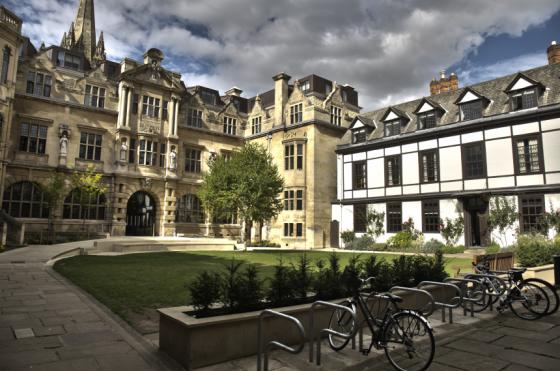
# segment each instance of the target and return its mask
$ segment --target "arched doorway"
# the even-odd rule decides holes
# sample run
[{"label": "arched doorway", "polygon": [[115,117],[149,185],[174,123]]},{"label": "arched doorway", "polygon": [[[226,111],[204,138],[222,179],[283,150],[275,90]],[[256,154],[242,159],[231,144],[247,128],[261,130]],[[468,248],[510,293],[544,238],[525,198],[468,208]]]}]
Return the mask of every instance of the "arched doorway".
[{"label": "arched doorway", "polygon": [[149,194],[142,191],[138,191],[131,196],[127,204],[127,214],[126,235],[137,236],[151,236],[155,235],[154,225],[156,209],[154,198]]}]

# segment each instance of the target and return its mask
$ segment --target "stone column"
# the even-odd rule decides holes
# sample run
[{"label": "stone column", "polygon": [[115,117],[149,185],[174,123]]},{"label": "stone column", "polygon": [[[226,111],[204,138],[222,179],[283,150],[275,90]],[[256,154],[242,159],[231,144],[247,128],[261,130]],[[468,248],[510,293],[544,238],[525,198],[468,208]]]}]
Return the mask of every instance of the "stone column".
[{"label": "stone column", "polygon": [[132,89],[131,87],[127,87],[127,100],[126,115],[126,119],[125,126],[129,128],[130,128],[130,117],[131,113],[132,95]]},{"label": "stone column", "polygon": [[125,121],[125,111],[124,113],[125,102],[126,96],[125,98],[126,91],[123,83],[119,83],[119,92],[118,97],[119,95],[118,110],[118,119],[117,126],[119,127],[123,126],[123,125]]},{"label": "stone column", "polygon": [[176,98],[174,101],[174,108],[173,127],[173,135],[177,135],[178,119],[179,100],[179,99]]},{"label": "stone column", "polygon": [[174,111],[175,104],[175,99],[173,96],[168,104],[168,110],[169,114],[168,123],[169,126],[168,131],[168,136],[173,136],[174,134],[175,109]]}]

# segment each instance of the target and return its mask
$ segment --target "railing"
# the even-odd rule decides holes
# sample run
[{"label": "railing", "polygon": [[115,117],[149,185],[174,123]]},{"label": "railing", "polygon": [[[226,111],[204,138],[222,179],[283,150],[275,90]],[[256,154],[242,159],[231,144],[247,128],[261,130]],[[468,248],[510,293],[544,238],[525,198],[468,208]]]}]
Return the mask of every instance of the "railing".
[{"label": "railing", "polygon": [[[309,362],[313,362],[313,343],[316,339],[316,365],[321,365],[321,335],[328,334],[346,339],[350,339],[354,332],[354,326],[356,326],[356,313],[352,308],[346,307],[341,305],[323,301],[317,301],[312,304],[310,309],[309,332]],[[348,312],[351,317],[353,325],[348,334],[341,333],[327,328],[320,330],[318,334],[315,334],[315,308],[319,306],[342,310],[343,311]]]},{"label": "railing", "polygon": [[0,6],[0,22],[7,24],[8,26],[13,28],[19,33],[21,33],[22,22],[21,19],[14,14],[3,6]]},{"label": "railing", "polygon": [[[461,290],[462,302],[465,303],[469,303],[470,309],[470,313],[471,317],[474,317],[474,303],[479,302],[485,303],[485,289],[481,282],[477,280],[470,279],[456,278],[446,278],[443,282],[455,282]],[[465,304],[464,306],[463,315],[467,316],[467,309]],[[476,288],[478,285],[478,291]]]},{"label": "railing", "polygon": [[448,302],[440,301],[435,301],[434,304],[442,309],[442,322],[446,322],[446,318],[445,314],[446,308],[449,312],[449,322],[453,324],[453,309],[460,306],[463,298],[461,290],[459,287],[453,284],[444,282],[428,281],[422,281],[417,286],[418,290],[428,286],[434,286],[455,291],[456,296],[452,297]]},{"label": "railing", "polygon": [[402,291],[409,292],[413,294],[419,294],[427,298],[427,303],[422,307],[416,310],[426,317],[428,317],[434,312],[435,308],[435,301],[432,295],[428,291],[420,289],[398,286],[393,286],[389,291],[391,294],[395,291]]},{"label": "railing", "polygon": [[[305,331],[301,323],[297,318],[278,312],[267,309],[261,312],[259,316],[258,327],[258,338],[257,371],[262,371],[260,370],[268,371],[268,353],[273,347],[278,348],[292,354],[298,354],[303,350],[305,342]],[[269,317],[279,317],[292,322],[296,325],[300,336],[300,341],[297,347],[291,347],[289,346],[274,340],[267,343],[265,348],[263,342],[263,336],[262,332],[263,328],[262,324],[263,318],[268,316]],[[264,366],[262,360],[263,350],[264,346]]]}]

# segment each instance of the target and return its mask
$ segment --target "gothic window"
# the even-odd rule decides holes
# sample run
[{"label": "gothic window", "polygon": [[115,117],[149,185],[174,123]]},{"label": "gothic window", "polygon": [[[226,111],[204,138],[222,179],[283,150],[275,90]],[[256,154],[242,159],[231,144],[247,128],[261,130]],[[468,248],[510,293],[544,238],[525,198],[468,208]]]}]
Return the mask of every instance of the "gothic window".
[{"label": "gothic window", "polygon": [[353,189],[367,189],[367,165],[366,161],[353,162]]},{"label": "gothic window", "polygon": [[20,133],[19,150],[22,151],[38,154],[45,154],[47,134],[47,126],[40,125],[27,123],[21,123],[20,128]]},{"label": "gothic window", "polygon": [[88,85],[87,83],[85,93],[85,105],[91,106],[93,107],[104,108],[105,96],[105,88],[101,88],[96,86]]},{"label": "gothic window", "polygon": [[52,79],[51,75],[41,73],[33,71],[29,71],[27,77],[27,83],[26,90],[27,94],[30,94],[39,96],[50,97],[52,84]]},{"label": "gothic window", "polygon": [[101,193],[89,195],[76,188],[70,192],[64,201],[63,210],[63,219],[78,219],[101,220],[105,220],[106,200],[105,195]]},{"label": "gothic window", "polygon": [[302,121],[302,103],[300,103],[290,107],[290,124],[294,124],[301,123]]},{"label": "gothic window", "polygon": [[157,118],[159,117],[160,105],[160,99],[149,96],[143,96],[143,107],[142,114],[149,117]]},{"label": "gothic window", "polygon": [[526,174],[542,172],[543,168],[542,163],[542,150],[539,137],[540,136],[534,135],[514,138],[514,153],[516,169],[516,174]]},{"label": "gothic window", "polygon": [[81,58],[77,56],[71,55],[71,54],[60,51],[61,52],[58,52],[57,64],[58,66],[66,68],[75,70],[79,70],[81,65]]},{"label": "gothic window", "polygon": [[169,101],[165,100],[163,100],[162,109],[162,119],[164,120],[168,120],[168,109]]},{"label": "gothic window", "polygon": [[200,173],[201,171],[201,151],[197,149],[190,148],[186,148],[185,151],[185,171],[187,172]]},{"label": "gothic window", "polygon": [[202,126],[202,114],[203,114],[202,110],[193,109],[189,109],[188,111],[187,126],[199,128],[203,127]]},{"label": "gothic window", "polygon": [[3,203],[2,207],[10,216],[18,218],[48,218],[49,212],[49,208],[44,195],[39,186],[34,183],[26,181],[22,181],[14,184],[5,189],[3,197]]},{"label": "gothic window", "polygon": [[284,210],[288,211],[291,210],[303,210],[303,190],[284,190]]},{"label": "gothic window", "polygon": [[204,223],[204,213],[200,199],[194,194],[187,194],[180,197],[177,202],[176,217],[176,223]]},{"label": "gothic window", "polygon": [[251,130],[252,129],[251,133],[253,134],[257,134],[261,132],[261,126],[262,118],[263,117],[260,116],[252,118]]},{"label": "gothic window", "polygon": [[438,182],[439,176],[438,171],[439,173],[438,155],[437,150],[431,150],[425,151],[419,153],[420,165],[420,179],[422,183]]},{"label": "gothic window", "polygon": [[224,116],[223,121],[223,132],[230,135],[236,135],[236,127],[237,119],[232,117]]},{"label": "gothic window", "polygon": [[129,158],[128,156],[129,163],[135,163],[136,161],[136,152],[137,148],[136,147],[136,140],[135,138],[131,138],[130,141],[129,154]]},{"label": "gothic window", "polygon": [[330,123],[335,125],[340,126],[341,124],[342,113],[342,109],[333,105],[332,107],[331,105],[330,119]]},{"label": "gothic window", "polygon": [[159,167],[165,168],[166,156],[167,151],[166,150],[166,144],[164,143],[160,143],[159,156]]},{"label": "gothic window", "polygon": [[237,212],[235,211],[227,211],[215,216],[214,214],[213,219],[213,223],[216,224],[237,224]]},{"label": "gothic window", "polygon": [[102,146],[102,135],[93,133],[82,132],[80,136],[79,158],[85,160],[91,160],[100,161],[100,158]]},{"label": "gothic window", "polygon": [[157,152],[158,143],[154,141],[145,139],[141,139],[139,142],[139,159],[138,163],[141,165],[156,166]]},{"label": "gothic window", "polygon": [[485,147],[484,142],[477,142],[463,145],[462,149],[463,153],[463,177],[466,179],[472,179],[481,178],[486,176],[486,170]]},{"label": "gothic window", "polygon": [[385,158],[385,182],[387,187],[397,186],[401,184],[401,158],[400,154],[395,156],[389,156]]}]

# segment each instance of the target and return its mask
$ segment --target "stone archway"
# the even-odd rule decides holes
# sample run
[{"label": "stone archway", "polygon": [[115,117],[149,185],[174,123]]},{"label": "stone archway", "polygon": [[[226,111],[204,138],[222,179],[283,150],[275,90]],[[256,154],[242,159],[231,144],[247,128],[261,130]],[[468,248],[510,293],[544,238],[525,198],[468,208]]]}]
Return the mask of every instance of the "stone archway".
[{"label": "stone archway", "polygon": [[156,227],[155,223],[156,209],[155,199],[148,193],[144,191],[138,191],[130,197],[127,204],[126,225],[126,235],[133,236],[154,236]]}]

